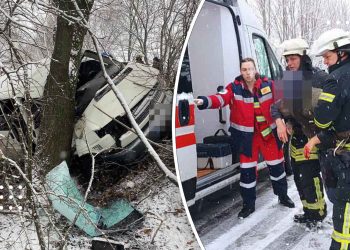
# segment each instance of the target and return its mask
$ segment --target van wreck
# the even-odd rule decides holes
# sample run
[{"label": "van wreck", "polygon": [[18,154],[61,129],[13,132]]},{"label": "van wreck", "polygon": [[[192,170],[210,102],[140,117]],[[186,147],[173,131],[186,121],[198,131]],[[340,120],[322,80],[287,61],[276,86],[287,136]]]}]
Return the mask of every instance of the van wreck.
[{"label": "van wreck", "polygon": [[[85,51],[80,65],[76,93],[76,122],[74,128],[72,147],[75,156],[82,157],[90,153],[98,154],[105,160],[126,164],[131,163],[141,157],[146,148],[136,134],[132,131],[130,122],[122,106],[115,96],[103,75],[97,53],[90,51]],[[150,140],[159,140],[163,133],[150,133],[158,126],[153,126],[148,115],[156,104],[171,104],[170,94],[161,89],[161,85],[158,78],[159,70],[149,65],[133,62],[123,63],[106,56],[103,56],[104,62],[107,71],[114,83],[121,92],[127,101],[130,109],[141,129]],[[21,142],[20,129],[28,125],[28,120],[25,115],[22,104],[24,99],[24,87],[21,81],[16,81],[17,77],[15,73],[11,80],[5,75],[0,77],[0,133],[4,152],[13,151],[18,151]],[[29,84],[30,96],[33,101],[32,108],[34,133],[32,142],[36,144],[39,131],[41,100],[49,70],[50,59],[43,59],[39,63],[28,66]]]}]

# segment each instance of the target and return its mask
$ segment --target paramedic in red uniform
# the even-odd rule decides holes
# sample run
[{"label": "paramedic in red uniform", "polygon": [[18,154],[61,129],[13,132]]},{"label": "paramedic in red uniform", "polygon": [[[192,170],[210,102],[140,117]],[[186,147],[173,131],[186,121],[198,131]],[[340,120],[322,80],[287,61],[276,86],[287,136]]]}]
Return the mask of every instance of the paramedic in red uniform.
[{"label": "paramedic in red uniform", "polygon": [[282,205],[293,208],[294,204],[287,194],[287,186],[286,175],[284,167],[284,160],[281,141],[277,137],[276,125],[271,116],[270,108],[274,101],[273,92],[273,82],[264,77],[260,77],[257,73],[254,60],[250,58],[246,58],[241,61],[240,70],[241,74],[221,92],[215,95],[207,96],[200,96],[194,101],[199,109],[217,109],[229,105],[230,107],[230,126],[229,131],[237,144],[236,146],[240,153],[240,191],[243,201],[243,209],[239,212],[238,217],[245,218],[255,211],[257,171],[257,165],[260,151],[269,169],[274,194],[279,197],[279,201]]}]

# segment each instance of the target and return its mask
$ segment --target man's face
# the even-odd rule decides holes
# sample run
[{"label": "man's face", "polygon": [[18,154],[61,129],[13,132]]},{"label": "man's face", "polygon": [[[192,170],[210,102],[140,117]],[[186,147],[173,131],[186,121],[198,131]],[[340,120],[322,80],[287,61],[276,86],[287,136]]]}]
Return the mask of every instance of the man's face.
[{"label": "man's face", "polygon": [[337,53],[333,51],[328,51],[322,55],[324,64],[328,66],[326,67],[329,67],[337,63],[338,59]]},{"label": "man's face", "polygon": [[298,55],[287,55],[286,58],[287,65],[290,71],[295,71],[299,70],[301,62],[301,57]]},{"label": "man's face", "polygon": [[243,62],[240,69],[241,73],[241,74],[243,78],[246,82],[250,82],[255,80],[255,76],[257,72],[255,67],[253,63],[254,62]]}]

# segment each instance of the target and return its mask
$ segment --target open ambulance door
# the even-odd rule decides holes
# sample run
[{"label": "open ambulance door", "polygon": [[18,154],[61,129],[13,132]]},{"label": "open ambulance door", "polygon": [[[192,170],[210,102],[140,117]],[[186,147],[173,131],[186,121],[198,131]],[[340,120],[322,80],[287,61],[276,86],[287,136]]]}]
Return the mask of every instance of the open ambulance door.
[{"label": "open ambulance door", "polygon": [[194,114],[195,106],[193,100],[193,96],[192,81],[190,69],[190,64],[187,50],[186,50],[182,63],[180,75],[178,84],[176,100],[175,123],[176,149],[178,168],[184,194],[187,204],[189,207],[195,204],[195,198],[197,178],[197,164],[196,141],[194,130],[195,118]]}]

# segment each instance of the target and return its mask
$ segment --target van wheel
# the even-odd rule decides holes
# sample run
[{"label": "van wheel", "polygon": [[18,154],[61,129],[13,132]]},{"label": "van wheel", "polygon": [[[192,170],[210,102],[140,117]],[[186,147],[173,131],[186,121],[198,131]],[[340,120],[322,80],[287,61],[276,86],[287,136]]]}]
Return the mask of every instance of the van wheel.
[{"label": "van wheel", "polygon": [[203,207],[204,199],[203,199],[196,201],[195,204],[190,207],[189,208],[190,213],[192,217],[193,218],[194,218],[201,213]]}]

